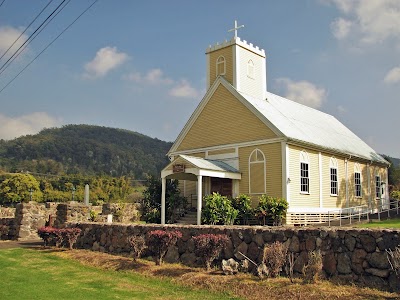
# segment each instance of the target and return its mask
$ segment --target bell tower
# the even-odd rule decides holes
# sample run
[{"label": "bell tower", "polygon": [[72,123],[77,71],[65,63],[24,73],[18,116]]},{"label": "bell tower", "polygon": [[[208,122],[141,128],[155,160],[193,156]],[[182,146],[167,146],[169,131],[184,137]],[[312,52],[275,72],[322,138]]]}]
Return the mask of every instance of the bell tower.
[{"label": "bell tower", "polygon": [[223,76],[232,86],[240,92],[244,93],[256,98],[265,99],[265,93],[267,89],[266,80],[266,58],[265,51],[257,46],[240,39],[237,35],[237,30],[245,26],[238,26],[235,20],[235,27],[228,31],[235,31],[234,36],[231,40],[218,43],[213,46],[209,46],[206,50],[207,66],[207,89],[209,89],[214,82],[219,76]]}]

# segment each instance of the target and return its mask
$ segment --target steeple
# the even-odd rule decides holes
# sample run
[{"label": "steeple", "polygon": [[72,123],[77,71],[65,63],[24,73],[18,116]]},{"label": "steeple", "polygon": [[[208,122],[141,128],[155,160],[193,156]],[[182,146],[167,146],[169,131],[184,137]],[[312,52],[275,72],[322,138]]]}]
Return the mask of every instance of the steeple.
[{"label": "steeple", "polygon": [[222,44],[217,43],[213,46],[210,45],[206,50],[207,64],[207,90],[219,76],[223,76],[229,82],[239,91],[260,99],[265,99],[266,85],[266,60],[265,51],[257,46],[240,39],[237,35],[238,29],[243,28],[245,25],[238,26],[235,20],[234,28],[229,30],[228,32],[234,31],[234,36],[230,41],[225,40]]}]

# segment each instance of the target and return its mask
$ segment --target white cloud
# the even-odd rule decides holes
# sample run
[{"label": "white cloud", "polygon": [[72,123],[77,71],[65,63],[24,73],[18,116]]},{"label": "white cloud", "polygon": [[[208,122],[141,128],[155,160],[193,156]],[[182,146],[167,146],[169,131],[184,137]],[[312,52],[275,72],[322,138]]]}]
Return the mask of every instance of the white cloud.
[{"label": "white cloud", "polygon": [[[22,30],[7,26],[2,26],[4,27],[0,27],[0,56],[7,51],[7,50],[17,39],[21,34]],[[24,42],[27,38],[27,37],[24,33],[19,39],[12,47],[5,56],[5,58],[7,58],[19,48]]]},{"label": "white cloud", "polygon": [[352,25],[352,22],[344,19],[343,18],[339,18],[332,22],[331,25],[331,29],[334,36],[338,39],[343,39],[348,36],[349,33]]},{"label": "white cloud", "polygon": [[400,0],[330,0],[330,3],[333,3],[346,16],[347,20],[341,18],[342,21],[335,20],[331,25],[333,34],[337,37],[341,37],[350,36],[350,30],[352,34],[352,37],[366,43],[374,43],[383,41],[391,38],[398,39],[400,36]]},{"label": "white cloud", "polygon": [[144,75],[143,76],[140,72],[132,73],[124,77],[125,79],[136,82],[137,83],[143,84],[158,85],[169,85],[174,83],[174,81],[168,77],[164,76],[163,71],[160,69],[151,69]]},{"label": "white cloud", "polygon": [[337,107],[338,112],[342,114],[347,113],[347,110],[344,106],[340,105]]},{"label": "white cloud", "polygon": [[109,72],[114,69],[118,67],[129,59],[129,57],[126,53],[118,52],[117,47],[104,47],[97,51],[96,55],[93,60],[87,63],[84,68],[86,72],[84,75],[85,78],[90,78],[94,79],[95,78],[104,77]]},{"label": "white cloud", "polygon": [[388,84],[400,83],[400,67],[396,67],[392,69],[385,75],[384,82]]},{"label": "white cloud", "polygon": [[289,99],[308,106],[313,108],[317,108],[321,107],[322,103],[326,99],[327,93],[325,89],[319,88],[313,84],[307,81],[293,81],[287,78],[280,78],[275,81],[279,84],[284,88],[285,92],[285,96]]},{"label": "white cloud", "polygon": [[15,138],[24,135],[33,134],[38,133],[41,129],[46,128],[54,127],[60,125],[60,121],[50,116],[44,112],[35,112],[30,114],[24,115],[17,117],[10,117],[0,114],[0,125],[1,123],[0,132],[0,138],[6,140]]},{"label": "white cloud", "polygon": [[183,98],[195,98],[199,97],[200,94],[201,93],[191,86],[191,85],[186,79],[182,79],[169,91],[169,95],[174,97]]}]

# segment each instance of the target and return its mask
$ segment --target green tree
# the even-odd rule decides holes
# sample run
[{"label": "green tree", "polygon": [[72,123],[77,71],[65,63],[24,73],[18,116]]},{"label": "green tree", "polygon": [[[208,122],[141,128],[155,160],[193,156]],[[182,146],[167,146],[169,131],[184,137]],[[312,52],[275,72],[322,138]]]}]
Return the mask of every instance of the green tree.
[{"label": "green tree", "polygon": [[43,200],[43,196],[40,190],[39,182],[32,175],[28,174],[24,174],[13,174],[2,182],[0,185],[0,202],[3,203],[27,202],[31,200],[39,202]]},{"label": "green tree", "polygon": [[205,207],[203,211],[202,218],[202,222],[206,224],[217,225],[232,225],[234,222],[238,214],[238,210],[233,207],[230,199],[226,197],[214,192],[213,194],[208,195],[204,197],[205,203]]}]

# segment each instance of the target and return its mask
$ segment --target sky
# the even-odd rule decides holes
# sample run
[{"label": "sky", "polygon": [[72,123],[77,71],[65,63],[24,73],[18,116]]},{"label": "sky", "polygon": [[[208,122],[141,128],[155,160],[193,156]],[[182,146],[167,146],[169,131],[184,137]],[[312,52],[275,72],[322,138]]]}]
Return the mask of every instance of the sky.
[{"label": "sky", "polygon": [[[131,130],[166,141],[174,141],[206,92],[206,47],[231,39],[234,33],[227,31],[234,26],[234,20],[245,27],[238,31],[239,37],[265,50],[267,57],[267,87],[268,91],[320,110],[334,116],[379,153],[400,158],[400,120],[400,1],[396,0],[218,0],[187,1],[183,0],[149,0],[145,1],[111,0],[99,0],[79,18],[80,14],[92,4],[95,0],[35,0],[4,0],[0,5],[0,78],[0,139],[12,139],[22,135],[35,134],[44,128],[57,127],[68,124],[90,124]],[[60,3],[64,9],[41,31],[35,31]],[[22,44],[24,49],[18,56],[11,56]],[[5,53],[20,35],[19,40]],[[33,40],[28,37],[37,35]]]}]

